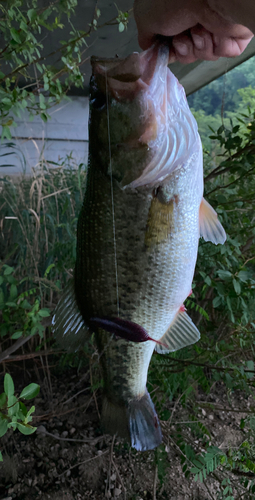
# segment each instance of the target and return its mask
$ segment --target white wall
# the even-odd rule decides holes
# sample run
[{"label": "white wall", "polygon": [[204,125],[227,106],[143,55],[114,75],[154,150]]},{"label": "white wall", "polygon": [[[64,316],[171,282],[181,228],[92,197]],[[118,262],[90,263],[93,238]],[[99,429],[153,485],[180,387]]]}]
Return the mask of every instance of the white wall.
[{"label": "white wall", "polygon": [[[31,173],[31,169],[37,165],[42,155],[49,163],[54,162],[58,163],[72,153],[72,156],[77,164],[83,163],[87,164],[88,152],[88,129],[89,101],[87,97],[71,97],[69,101],[64,101],[60,104],[51,108],[49,112],[51,119],[44,123],[39,116],[36,116],[33,121],[29,121],[29,115],[26,111],[21,118],[15,118],[17,125],[12,131],[13,138],[11,142],[15,143],[16,147],[16,153],[8,156],[2,156],[3,154],[14,151],[14,149],[6,147],[6,143],[11,141],[4,141],[0,146],[0,176],[3,174],[19,174],[25,166],[22,160],[22,154],[24,155],[26,164],[26,174]],[[16,167],[2,167],[6,164],[14,164]]]}]

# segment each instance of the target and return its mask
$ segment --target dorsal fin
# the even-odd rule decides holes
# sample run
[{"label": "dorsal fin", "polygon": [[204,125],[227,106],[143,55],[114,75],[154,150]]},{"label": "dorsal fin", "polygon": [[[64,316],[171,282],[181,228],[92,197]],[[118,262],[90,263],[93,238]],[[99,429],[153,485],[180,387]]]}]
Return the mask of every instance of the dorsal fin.
[{"label": "dorsal fin", "polygon": [[200,237],[203,237],[205,241],[209,241],[215,244],[223,244],[226,239],[226,234],[224,229],[219,220],[216,212],[208,202],[203,198],[200,206],[199,215],[200,233]]},{"label": "dorsal fin", "polygon": [[161,344],[156,344],[155,348],[156,352],[163,354],[176,351],[184,347],[192,344],[196,342],[200,339],[200,334],[198,330],[187,313],[180,308],[166,332],[159,341],[168,346],[167,349]]}]

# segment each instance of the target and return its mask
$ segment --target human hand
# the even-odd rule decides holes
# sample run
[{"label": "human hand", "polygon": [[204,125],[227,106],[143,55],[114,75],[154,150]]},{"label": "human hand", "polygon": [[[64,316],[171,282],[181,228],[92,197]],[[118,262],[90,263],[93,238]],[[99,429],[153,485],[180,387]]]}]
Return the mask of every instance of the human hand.
[{"label": "human hand", "polygon": [[134,5],[134,14],[138,30],[138,41],[142,49],[148,49],[156,39],[158,34],[169,38],[170,54],[170,62],[177,60],[183,63],[190,63],[198,59],[207,60],[216,60],[220,57],[234,57],[240,55],[244,50],[254,35],[249,29],[240,24],[236,24],[232,21],[224,17],[210,7],[206,0],[157,0],[135,0]]}]

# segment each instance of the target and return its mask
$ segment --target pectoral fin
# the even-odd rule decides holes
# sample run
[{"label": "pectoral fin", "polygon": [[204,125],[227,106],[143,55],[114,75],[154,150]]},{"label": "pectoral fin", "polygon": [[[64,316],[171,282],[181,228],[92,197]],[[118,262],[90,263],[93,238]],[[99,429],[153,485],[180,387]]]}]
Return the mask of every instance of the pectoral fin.
[{"label": "pectoral fin", "polygon": [[[176,315],[170,326],[164,335],[160,340],[161,344],[156,344],[155,348],[156,352],[164,354],[178,350],[184,347],[192,344],[196,342],[200,339],[200,334],[198,330],[186,312],[180,309]],[[162,344],[166,345],[167,347],[166,349]]]},{"label": "pectoral fin", "polygon": [[80,347],[81,347],[89,340],[91,333],[88,327],[85,323],[77,304],[74,286],[74,280],[70,280],[67,285],[59,302],[54,312],[54,315],[52,321],[52,331],[59,345],[68,350],[76,351]]},{"label": "pectoral fin", "polygon": [[200,233],[200,237],[203,237],[205,241],[210,241],[215,244],[223,244],[226,239],[226,234],[224,229],[219,220],[216,212],[207,201],[203,197],[200,207],[199,215]]}]

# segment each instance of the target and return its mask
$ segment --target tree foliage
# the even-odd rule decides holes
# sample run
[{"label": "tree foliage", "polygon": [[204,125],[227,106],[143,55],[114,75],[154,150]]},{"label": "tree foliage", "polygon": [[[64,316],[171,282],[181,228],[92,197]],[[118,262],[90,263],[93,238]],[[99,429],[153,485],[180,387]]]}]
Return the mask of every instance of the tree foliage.
[{"label": "tree foliage", "polygon": [[189,105],[196,111],[203,110],[208,115],[221,115],[221,111],[228,112],[237,112],[238,108],[241,103],[241,97],[239,89],[242,89],[250,86],[254,88],[255,86],[255,82],[254,65],[255,57],[248,59],[248,60],[196,92],[188,97]]},{"label": "tree foliage", "polygon": [[[85,20],[85,30],[76,29],[73,19],[78,0],[58,0],[42,7],[40,0],[7,0],[0,2],[0,30],[1,38],[0,61],[0,125],[2,125],[2,138],[11,139],[10,127],[16,127],[15,117],[20,117],[25,108],[29,113],[31,121],[35,115],[40,115],[43,121],[47,121],[50,117],[48,110],[63,99],[71,87],[83,87],[83,71],[82,66],[86,60],[87,40],[91,33],[108,23],[99,24],[99,19],[101,15],[100,9],[96,5],[92,20]],[[59,38],[59,43],[49,54],[45,53],[43,41],[50,32],[56,32]],[[109,20],[109,24],[118,24],[120,33],[127,27],[129,13],[118,10],[115,19]],[[69,31],[69,37],[62,39],[61,32],[65,26]]]}]

